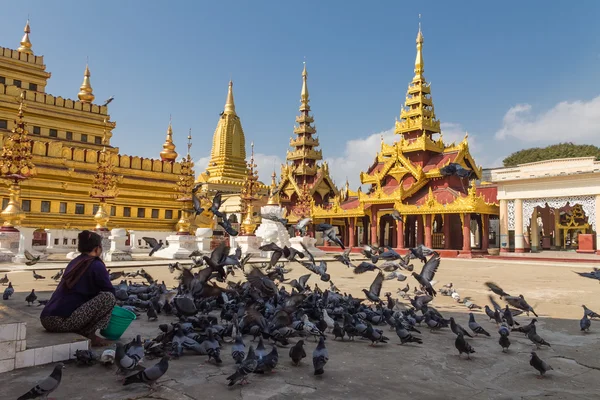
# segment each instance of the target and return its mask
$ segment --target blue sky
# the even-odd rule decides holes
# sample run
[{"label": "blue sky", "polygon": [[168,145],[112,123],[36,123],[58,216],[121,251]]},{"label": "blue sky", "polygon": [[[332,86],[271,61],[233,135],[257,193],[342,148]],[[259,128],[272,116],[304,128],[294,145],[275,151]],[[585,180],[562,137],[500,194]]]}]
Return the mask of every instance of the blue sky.
[{"label": "blue sky", "polygon": [[23,1],[3,4],[4,19],[0,27],[1,46],[17,48],[28,13],[31,19],[33,50],[44,57],[52,77],[46,91],[55,95],[76,98],[88,56],[97,103],[115,95],[109,111],[117,125],[112,142],[124,153],[157,158],[171,114],[179,152],[184,152],[187,129],[192,128],[194,138],[193,155],[201,168],[209,153],[213,132],[225,101],[228,79],[233,78],[237,112],[241,117],[248,144],[255,141],[262,180],[268,180],[273,165],[284,160],[299,104],[302,63],[306,56],[312,107],[323,152],[338,185],[348,176],[353,187],[358,184],[358,171],[366,169],[378,150],[381,131],[387,143],[395,140],[390,130],[405,98],[407,85],[413,75],[418,14],[423,18],[425,76],[431,82],[436,114],[442,122],[447,140],[460,139],[468,130],[476,160],[485,167],[498,166],[505,155],[522,148],[569,140],[600,145],[600,24],[600,1],[580,1],[567,8],[564,2],[528,1],[481,2],[477,1],[411,3],[396,1],[202,1],[119,1],[85,2],[64,0],[59,2]]}]

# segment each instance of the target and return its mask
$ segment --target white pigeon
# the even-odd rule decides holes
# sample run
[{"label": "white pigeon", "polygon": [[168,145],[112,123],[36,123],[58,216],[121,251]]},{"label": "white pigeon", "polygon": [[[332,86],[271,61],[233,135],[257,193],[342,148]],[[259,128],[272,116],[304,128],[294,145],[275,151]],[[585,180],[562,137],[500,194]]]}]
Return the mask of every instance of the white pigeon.
[{"label": "white pigeon", "polygon": [[334,321],[328,314],[326,309],[321,310],[323,314],[323,318],[326,323],[329,330],[331,332],[334,326]]}]

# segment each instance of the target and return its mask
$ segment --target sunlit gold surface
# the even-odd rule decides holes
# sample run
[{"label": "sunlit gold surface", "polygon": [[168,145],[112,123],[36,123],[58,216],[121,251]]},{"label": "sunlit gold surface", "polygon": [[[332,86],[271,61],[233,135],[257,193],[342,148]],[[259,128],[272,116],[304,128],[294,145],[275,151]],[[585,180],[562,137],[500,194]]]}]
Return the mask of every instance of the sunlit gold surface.
[{"label": "sunlit gold surface", "polygon": [[97,210],[95,216],[94,214],[94,219],[96,222],[95,230],[108,230],[107,225],[109,221],[110,216],[108,211],[107,210],[107,206],[105,202],[100,202]]},{"label": "sunlit gold surface", "polygon": [[91,103],[94,101],[95,97],[93,93],[93,89],[90,82],[90,78],[91,74],[88,66],[86,63],[86,68],[84,72],[84,78],[81,86],[80,87],[80,91],[78,95],[79,100],[83,103]]},{"label": "sunlit gold surface", "polygon": [[22,53],[31,54],[33,54],[31,41],[30,40],[29,35],[31,31],[30,28],[29,20],[28,19],[24,29],[24,34],[21,40],[20,44],[21,46],[16,50]]},{"label": "sunlit gold surface", "polygon": [[0,215],[4,221],[3,225],[3,229],[8,230],[13,230],[15,226],[21,225],[21,221],[25,218],[25,214],[22,210],[20,205],[21,203],[20,197],[20,193],[21,189],[19,183],[14,183],[10,185],[9,192],[9,201],[6,208],[0,213]]},{"label": "sunlit gold surface", "polygon": [[171,122],[170,121],[168,126],[166,139],[163,145],[163,149],[160,153],[161,160],[166,161],[175,161],[178,155],[175,149],[176,147],[173,141],[173,134]]}]

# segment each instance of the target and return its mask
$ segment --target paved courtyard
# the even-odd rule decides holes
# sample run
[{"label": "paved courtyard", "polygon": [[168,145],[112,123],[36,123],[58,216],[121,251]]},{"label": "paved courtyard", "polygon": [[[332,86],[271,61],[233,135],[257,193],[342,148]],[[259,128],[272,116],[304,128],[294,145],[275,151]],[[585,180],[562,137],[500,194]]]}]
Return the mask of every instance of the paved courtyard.
[{"label": "paved courtyard", "polygon": [[[491,279],[513,295],[523,294],[539,315],[538,333],[553,346],[538,351],[539,356],[555,368],[543,379],[536,379],[536,372],[529,364],[529,353],[534,347],[524,335],[514,332],[510,336],[512,344],[507,354],[501,353],[496,326],[481,312],[475,313],[479,323],[492,334],[491,338],[479,337],[469,340],[476,351],[471,360],[459,359],[454,346],[454,335],[449,330],[433,333],[422,327],[423,345],[398,345],[400,339],[387,327],[382,327],[390,342],[372,347],[365,341],[343,342],[328,340],[329,360],[322,377],[315,378],[312,374],[311,354],[316,344],[311,339],[307,341],[307,357],[299,368],[291,365],[286,348],[279,348],[279,364],[274,374],[250,376],[250,385],[227,388],[225,377],[234,371],[229,344],[222,349],[223,363],[220,367],[204,362],[207,357],[190,355],[171,361],[167,374],[161,379],[159,389],[151,394],[144,386],[121,386],[113,371],[100,366],[82,367],[69,363],[63,373],[63,381],[52,397],[75,400],[168,399],[283,399],[292,396],[301,399],[336,399],[340,398],[373,399],[413,398],[418,399],[453,398],[494,399],[547,398],[597,398],[600,391],[600,321],[592,321],[591,333],[581,334],[578,321],[583,315],[581,303],[600,313],[600,286],[597,281],[582,278],[571,271],[588,271],[592,265],[517,261],[463,260],[445,259],[436,274],[437,288],[451,281],[462,297],[468,296],[479,305],[489,304],[487,297],[489,293],[483,283]],[[10,306],[34,317],[39,315],[40,307],[25,307],[24,297],[35,287],[39,298],[47,298],[56,284],[48,278],[57,271],[43,270],[47,279],[34,282],[30,271],[8,273],[17,291]],[[0,374],[3,399],[15,399],[33,386],[36,381],[48,375],[53,367],[48,365]],[[341,264],[330,262],[329,268],[333,281],[340,290],[362,297],[360,289],[368,287],[376,275],[372,272],[357,276]],[[438,296],[433,303],[447,318],[453,316],[466,328],[468,319],[468,310],[448,297]],[[122,339],[128,340],[138,333],[146,337],[156,336],[158,323],[171,322],[171,318],[161,317],[158,322],[149,322],[143,317],[133,323]],[[175,282],[165,265],[146,268],[151,275],[169,285]],[[385,281],[382,292],[391,291],[396,298],[396,290],[409,283],[411,290],[416,281],[411,277],[404,282]],[[303,275],[306,271],[300,264],[292,264],[290,278]],[[309,283],[327,287],[312,276]],[[530,317],[520,316],[518,322],[529,323]],[[151,366],[155,361],[148,360],[144,363]],[[251,338],[245,337],[246,346]]]}]

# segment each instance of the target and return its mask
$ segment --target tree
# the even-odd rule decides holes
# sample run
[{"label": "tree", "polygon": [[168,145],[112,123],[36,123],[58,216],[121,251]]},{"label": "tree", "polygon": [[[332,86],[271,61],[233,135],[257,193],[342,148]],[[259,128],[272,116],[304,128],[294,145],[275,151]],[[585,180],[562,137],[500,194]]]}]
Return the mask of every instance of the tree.
[{"label": "tree", "polygon": [[503,160],[504,167],[513,167],[521,164],[547,160],[554,159],[582,157],[586,157],[593,156],[600,161],[600,148],[593,145],[579,145],[569,142],[567,143],[561,143],[541,148],[532,148],[521,150],[511,154]]}]

